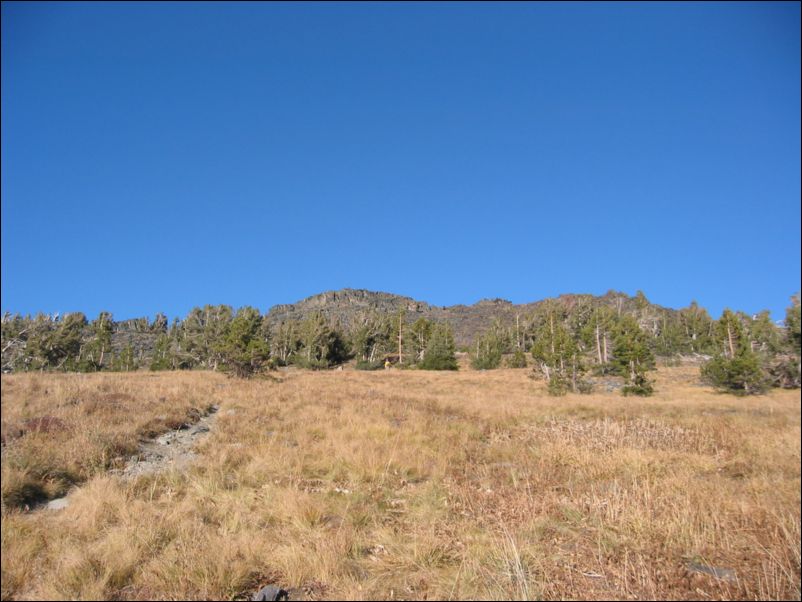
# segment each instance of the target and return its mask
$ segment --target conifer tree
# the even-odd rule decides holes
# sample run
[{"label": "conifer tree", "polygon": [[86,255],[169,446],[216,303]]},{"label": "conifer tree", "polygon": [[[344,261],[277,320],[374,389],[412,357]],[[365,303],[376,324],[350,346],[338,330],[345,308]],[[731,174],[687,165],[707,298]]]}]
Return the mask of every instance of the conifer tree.
[{"label": "conifer tree", "polygon": [[2,348],[2,368],[3,372],[25,369],[30,360],[30,349],[27,349],[30,336],[29,332],[31,327],[30,318],[24,318],[18,314],[12,315],[6,311],[0,322],[0,344]]},{"label": "conifer tree", "polygon": [[664,357],[673,357],[687,350],[688,346],[685,337],[682,326],[678,318],[663,312],[659,319],[659,324],[657,333],[651,342],[651,346],[655,354]]},{"label": "conifer tree", "polygon": [[392,319],[388,316],[373,312],[358,318],[357,324],[350,333],[350,344],[351,350],[357,360],[356,369],[380,369],[383,365],[382,358],[387,354],[392,352],[396,340],[393,339]]},{"label": "conifer tree", "polygon": [[432,370],[457,370],[458,366],[455,353],[455,346],[453,332],[450,326],[446,323],[436,323],[432,328],[423,359],[417,364],[421,369]]},{"label": "conifer tree", "polygon": [[300,347],[296,352],[293,358],[294,363],[307,368],[319,369],[328,367],[346,360],[348,355],[347,344],[340,329],[332,326],[321,312],[315,312],[300,324],[299,333]]},{"label": "conifer tree", "polygon": [[471,355],[471,364],[474,369],[482,370],[498,368],[500,364],[505,345],[504,337],[498,328],[492,328],[476,339]]},{"label": "conifer tree", "polygon": [[518,348],[513,353],[510,357],[507,358],[506,362],[507,368],[521,369],[527,367],[526,355],[522,349]]},{"label": "conifer tree", "polygon": [[268,342],[264,337],[264,331],[262,327],[262,318],[256,309],[247,306],[239,309],[229,325],[223,338],[217,345],[216,351],[220,354],[223,370],[240,378],[247,378],[260,371],[269,358],[270,351]]},{"label": "conifer tree", "polygon": [[156,339],[149,367],[151,371],[172,370],[173,366],[172,355],[170,347],[170,338],[167,333],[163,333]]},{"label": "conifer tree", "polygon": [[418,363],[424,360],[432,333],[435,325],[431,320],[421,317],[412,324],[407,327],[402,339],[406,339],[406,358],[409,364],[413,364]]},{"label": "conifer tree", "polygon": [[581,379],[584,369],[578,346],[565,327],[555,305],[550,304],[545,307],[545,314],[540,326],[536,332],[531,352],[537,363],[537,369],[545,376],[549,393],[553,395],[561,395],[566,393],[569,389],[577,393],[583,388]]},{"label": "conifer tree", "polygon": [[655,359],[649,347],[647,335],[643,332],[638,323],[632,316],[626,315],[620,318],[616,324],[613,345],[613,363],[618,374],[624,377],[626,383],[622,391],[626,395],[631,394],[645,396],[652,395],[653,387],[645,373],[655,367]]},{"label": "conifer tree", "polygon": [[50,352],[52,344],[53,328],[54,330],[52,321],[48,315],[39,312],[34,318],[30,319],[29,324],[26,329],[27,333],[25,348],[24,370],[45,370],[50,366],[51,358]]},{"label": "conifer tree", "polygon": [[125,372],[133,371],[137,369],[137,364],[133,348],[129,343],[125,348],[121,350],[119,354],[116,354],[112,363],[112,370],[116,371]]},{"label": "conifer tree", "polygon": [[580,334],[588,349],[592,350],[592,361],[595,366],[594,372],[598,374],[604,374],[610,371],[610,358],[612,347],[611,334],[615,319],[614,310],[607,306],[600,306],[593,309],[587,322],[582,329]]},{"label": "conifer tree", "polygon": [[51,369],[64,369],[68,370],[77,368],[84,332],[87,323],[85,317],[81,312],[68,314],[61,320],[57,316],[51,317],[40,313],[25,329],[27,333],[26,353],[28,366],[32,369],[44,370]]},{"label": "conifer tree", "polygon": [[153,332],[159,334],[166,333],[169,325],[169,321],[167,317],[164,313],[159,312],[155,317],[153,322],[150,327]]},{"label": "conifer tree", "polygon": [[800,334],[800,301],[799,294],[792,296],[792,304],[786,310],[786,315],[784,323],[784,331],[781,337],[781,349],[767,359],[766,368],[773,385],[784,388],[798,388],[802,383],[802,358],[800,358],[800,349],[802,336]]},{"label": "conifer tree", "polygon": [[112,316],[109,312],[101,311],[98,316],[90,325],[92,335],[90,340],[84,347],[84,352],[80,364],[81,369],[88,371],[97,371],[102,370],[105,364],[106,356],[111,351],[111,340],[113,329],[113,320]]},{"label": "conifer tree", "polygon": [[63,366],[64,370],[76,370],[78,367],[84,333],[87,325],[87,320],[83,313],[79,312],[75,312],[65,316],[58,328],[57,337],[55,344],[58,351],[58,358],[54,367],[58,369]]},{"label": "conifer tree", "polygon": [[688,307],[680,310],[679,315],[680,326],[684,333],[684,350],[694,354],[711,354],[714,350],[714,340],[713,335],[714,323],[706,310],[700,307],[694,299]]},{"label": "conifer tree", "polygon": [[275,362],[280,365],[287,365],[300,347],[299,328],[298,322],[294,320],[279,323],[272,332],[271,343],[271,355]]},{"label": "conifer tree", "polygon": [[743,395],[763,393],[769,385],[769,381],[758,356],[752,349],[740,317],[729,309],[725,309],[715,327],[718,351],[714,357],[703,365],[701,371],[702,379],[722,391]]},{"label": "conifer tree", "polygon": [[215,370],[221,359],[216,351],[233,317],[233,309],[226,305],[207,305],[202,308],[193,308],[182,323],[182,335],[183,347],[193,364],[199,365]]},{"label": "conifer tree", "polygon": [[786,337],[787,342],[793,353],[800,356],[800,349],[802,346],[802,334],[800,325],[802,321],[800,306],[800,293],[796,293],[792,298],[792,304],[787,308],[785,321]]}]

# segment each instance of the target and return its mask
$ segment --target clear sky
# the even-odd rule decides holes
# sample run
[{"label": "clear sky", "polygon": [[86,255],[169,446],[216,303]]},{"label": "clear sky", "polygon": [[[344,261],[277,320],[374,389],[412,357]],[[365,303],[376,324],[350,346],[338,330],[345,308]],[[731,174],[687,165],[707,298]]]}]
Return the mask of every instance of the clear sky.
[{"label": "clear sky", "polygon": [[347,286],[399,293],[442,306],[499,297],[522,303],[569,292],[644,291],[651,301],[678,308],[695,299],[717,316],[725,305],[750,312],[768,308],[778,320],[800,285],[800,3],[488,4],[28,3],[2,2],[2,310],[25,313],[110,310],[119,319],[165,312],[172,318],[206,303],[268,307]]}]

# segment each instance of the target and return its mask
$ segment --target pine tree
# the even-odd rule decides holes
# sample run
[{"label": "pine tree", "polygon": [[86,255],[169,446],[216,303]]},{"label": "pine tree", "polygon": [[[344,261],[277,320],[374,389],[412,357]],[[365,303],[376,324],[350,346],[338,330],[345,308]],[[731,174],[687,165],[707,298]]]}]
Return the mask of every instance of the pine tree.
[{"label": "pine tree", "polygon": [[99,371],[104,368],[107,354],[111,351],[111,338],[114,324],[112,316],[109,312],[101,311],[98,316],[90,325],[92,335],[89,342],[84,347],[82,357],[79,364],[79,369],[86,371]]},{"label": "pine tree", "polygon": [[300,347],[292,358],[293,363],[306,368],[321,369],[343,362],[348,358],[348,350],[346,341],[340,329],[332,326],[321,312],[315,312],[300,324],[299,333]]},{"label": "pine tree", "polygon": [[114,371],[124,372],[135,371],[137,368],[137,364],[133,348],[130,343],[118,354],[116,354],[113,360],[111,369]]},{"label": "pine tree", "polygon": [[748,323],[749,344],[752,351],[770,355],[775,354],[781,351],[784,345],[782,333],[772,321],[768,310],[764,310],[752,318]]},{"label": "pine tree", "polygon": [[405,350],[406,358],[409,364],[413,364],[418,363],[424,360],[432,333],[435,325],[431,320],[421,317],[405,329],[406,331],[401,339],[406,339]]},{"label": "pine tree", "polygon": [[278,365],[287,365],[300,347],[299,326],[298,322],[294,320],[282,322],[272,331],[271,344],[271,356]]},{"label": "pine tree", "polygon": [[768,387],[769,381],[758,356],[753,350],[740,317],[729,309],[725,309],[715,326],[715,331],[718,351],[714,357],[703,365],[701,369],[702,379],[722,391],[743,395],[763,393]]},{"label": "pine tree", "polygon": [[714,323],[706,310],[700,307],[696,301],[692,301],[689,307],[681,309],[679,313],[679,318],[680,326],[685,334],[684,339],[683,350],[695,354],[709,354],[714,352],[714,340],[713,335],[714,327]]},{"label": "pine tree", "polygon": [[658,332],[652,341],[651,346],[654,353],[659,356],[671,358],[676,356],[689,349],[682,325],[678,317],[667,313],[663,312],[659,320]]},{"label": "pine tree", "polygon": [[383,367],[383,357],[392,351],[398,340],[393,338],[392,317],[374,312],[359,317],[357,323],[350,333],[349,339],[351,350],[357,360],[356,369],[379,369]]},{"label": "pine tree", "polygon": [[569,389],[576,393],[586,390],[582,380],[585,369],[580,356],[580,349],[565,327],[555,304],[548,304],[545,308],[543,319],[536,332],[531,351],[533,357],[537,363],[535,370],[541,372],[545,376],[549,393],[553,395],[561,395],[566,393]]},{"label": "pine tree", "polygon": [[187,353],[192,364],[201,366],[215,370],[221,359],[216,351],[233,317],[233,309],[228,305],[206,306],[202,308],[193,308],[182,323],[182,332],[183,350]]},{"label": "pine tree", "polygon": [[585,343],[587,349],[592,350],[592,361],[595,366],[594,370],[595,374],[605,374],[611,371],[610,358],[612,349],[611,334],[615,319],[615,312],[609,306],[601,306],[593,309],[587,322],[580,331],[580,335]]},{"label": "pine tree", "polygon": [[471,364],[474,369],[482,370],[498,368],[501,362],[501,359],[506,346],[502,330],[495,326],[476,339],[471,355]]},{"label": "pine tree", "polygon": [[59,326],[55,343],[56,348],[58,351],[58,357],[55,367],[70,371],[78,368],[79,361],[84,333],[87,325],[87,320],[83,313],[75,312],[67,315],[62,321]]},{"label": "pine tree", "polygon": [[506,364],[508,368],[512,368],[517,369],[526,368],[527,364],[526,355],[522,349],[516,349],[512,355],[507,359]]},{"label": "pine tree", "polygon": [[704,381],[710,383],[716,388],[724,392],[729,392],[738,395],[759,394],[765,391],[767,387],[767,377],[756,354],[747,350],[745,350],[731,358],[719,354],[704,364],[701,369],[701,374]]},{"label": "pine tree", "polygon": [[50,316],[43,313],[39,313],[33,318],[29,318],[29,323],[26,329],[27,333],[25,344],[25,351],[24,370],[39,370],[43,371],[49,367],[51,362],[50,350],[52,345],[52,341],[54,326]]},{"label": "pine tree", "polygon": [[787,308],[784,324],[784,331],[781,337],[781,349],[768,359],[766,368],[773,385],[784,388],[799,388],[802,383],[802,359],[800,355],[800,348],[802,341],[802,336],[800,332],[800,298],[798,293],[792,297],[792,304]]},{"label": "pine tree", "polygon": [[643,332],[638,323],[632,316],[625,315],[618,320],[615,327],[613,346],[613,363],[618,374],[624,377],[626,383],[622,390],[624,395],[633,394],[643,396],[652,395],[653,387],[645,373],[655,367],[655,359],[650,349],[647,335]]},{"label": "pine tree", "polygon": [[30,350],[27,349],[31,326],[30,319],[17,314],[12,315],[6,311],[0,322],[0,344],[2,348],[2,368],[4,372],[24,369],[30,361]]},{"label": "pine tree", "polygon": [[81,312],[67,314],[62,320],[57,316],[51,317],[41,313],[25,327],[27,338],[25,347],[26,361],[29,368],[41,370],[57,369],[73,370],[77,368],[82,345],[82,340],[87,323],[85,317]]},{"label": "pine tree", "polygon": [[800,306],[800,293],[796,293],[792,298],[792,304],[787,308],[785,321],[786,337],[787,342],[790,347],[792,352],[799,356],[802,345],[802,334],[800,326],[802,320]]},{"label": "pine tree", "polygon": [[256,309],[247,306],[239,309],[229,325],[223,338],[216,346],[216,352],[220,354],[224,371],[241,378],[247,378],[260,371],[269,358],[270,351],[268,342],[264,337],[264,331],[262,327],[262,318]]},{"label": "pine tree", "polygon": [[174,369],[171,350],[170,339],[168,333],[162,333],[156,340],[149,367],[151,371],[171,370]]},{"label": "pine tree", "polygon": [[418,368],[429,370],[457,370],[458,366],[455,353],[455,346],[453,334],[450,326],[445,323],[436,323],[433,327],[425,351],[423,359],[418,364]]}]

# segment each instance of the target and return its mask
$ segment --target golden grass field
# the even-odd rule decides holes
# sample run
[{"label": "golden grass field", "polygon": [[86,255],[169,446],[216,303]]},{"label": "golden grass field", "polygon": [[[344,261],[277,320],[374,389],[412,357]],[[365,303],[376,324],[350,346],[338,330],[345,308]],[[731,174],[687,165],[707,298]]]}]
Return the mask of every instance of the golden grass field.
[{"label": "golden grass field", "polygon": [[[2,376],[2,599],[247,599],[263,585],[274,582],[308,599],[800,599],[800,391],[775,391],[762,397],[740,398],[716,393],[698,384],[698,367],[660,368],[654,397],[641,399],[604,391],[585,396],[547,397],[544,383],[529,379],[527,370],[443,373],[416,371],[280,371],[271,379],[239,381],[211,372],[104,374],[23,374]],[[213,403],[220,406],[209,435],[197,442],[197,459],[189,468],[124,479],[109,473],[136,451],[138,441],[195,419]],[[62,510],[27,509],[38,496],[59,497],[74,485],[70,506]],[[687,571],[690,562],[733,570],[731,580]]]}]

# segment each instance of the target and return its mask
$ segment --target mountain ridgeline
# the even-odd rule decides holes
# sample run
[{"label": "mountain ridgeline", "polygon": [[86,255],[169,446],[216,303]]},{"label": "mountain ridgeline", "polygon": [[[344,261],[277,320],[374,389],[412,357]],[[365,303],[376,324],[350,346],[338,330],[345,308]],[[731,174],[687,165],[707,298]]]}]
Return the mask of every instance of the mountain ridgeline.
[{"label": "mountain ridgeline", "polygon": [[632,298],[624,293],[611,291],[602,297],[585,294],[566,294],[555,298],[517,305],[503,299],[485,299],[471,305],[436,306],[407,297],[387,293],[362,290],[345,289],[314,295],[294,304],[278,305],[271,308],[266,316],[269,321],[276,323],[291,320],[302,320],[318,311],[332,322],[347,330],[358,324],[370,313],[398,315],[402,314],[406,322],[414,323],[419,318],[448,324],[452,328],[456,345],[462,348],[469,347],[481,334],[496,322],[514,329],[517,319],[519,331],[527,329],[533,317],[544,304],[556,303],[565,314],[583,313],[595,307],[608,307],[619,315],[633,315],[653,331],[659,331],[661,321],[675,318],[679,312],[649,302],[641,292]]},{"label": "mountain ridgeline", "polygon": [[473,368],[520,367],[531,365],[550,382],[579,391],[585,372],[604,373],[624,361],[617,370],[635,384],[637,366],[652,366],[655,357],[674,358],[682,356],[706,360],[720,356],[734,361],[739,350],[759,358],[764,374],[773,373],[773,383],[789,387],[799,383],[799,295],[794,296],[783,327],[773,323],[767,311],[753,316],[727,310],[718,322],[694,302],[679,310],[652,304],[641,291],[634,296],[612,291],[602,296],[575,293],[519,305],[501,299],[483,300],[472,305],[436,306],[404,296],[364,290],[345,289],[318,294],[293,304],[275,305],[264,315],[252,307],[235,310],[227,305],[196,307],[185,318],[169,321],[166,315],[117,321],[106,311],[90,322],[83,314],[22,316],[5,313],[2,318],[2,368],[4,372],[39,370],[80,371],[153,369],[225,369],[244,376],[264,368],[286,365],[322,369],[353,360],[357,368],[374,369],[393,364],[403,367],[456,369],[455,350],[469,351]]}]

